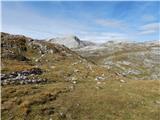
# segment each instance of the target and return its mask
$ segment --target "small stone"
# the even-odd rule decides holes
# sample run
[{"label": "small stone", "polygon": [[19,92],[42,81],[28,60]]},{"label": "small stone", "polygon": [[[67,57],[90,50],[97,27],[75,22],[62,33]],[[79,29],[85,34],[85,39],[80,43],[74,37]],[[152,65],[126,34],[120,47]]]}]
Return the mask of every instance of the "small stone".
[{"label": "small stone", "polygon": [[58,113],[60,114],[61,118],[66,118],[66,115],[62,112]]},{"label": "small stone", "polygon": [[96,86],[96,90],[97,88],[98,90],[103,88],[100,86]]},{"label": "small stone", "polygon": [[77,69],[75,70],[73,71],[75,72],[79,72],[79,70]]},{"label": "small stone", "polygon": [[20,81],[20,84],[23,85],[24,83],[24,81]]},{"label": "small stone", "polygon": [[49,53],[53,54],[55,52],[52,50],[50,50]]},{"label": "small stone", "polygon": [[75,84],[78,82],[74,81],[71,83]]},{"label": "small stone", "polygon": [[101,80],[105,80],[105,78],[100,76],[97,76],[95,79],[96,81]]},{"label": "small stone", "polygon": [[77,105],[77,107],[81,105],[79,103],[75,104]]},{"label": "small stone", "polygon": [[119,81],[122,83],[126,83],[126,81],[122,80]]},{"label": "small stone", "polygon": [[69,88],[72,92],[74,90],[74,86],[72,84],[70,87],[69,85]]},{"label": "small stone", "polygon": [[156,104],[160,104],[160,101],[156,100],[155,102]]},{"label": "small stone", "polygon": [[102,83],[98,81],[97,84],[101,84]]},{"label": "small stone", "polygon": [[51,69],[54,69],[55,67],[56,66],[51,66]]},{"label": "small stone", "polygon": [[47,82],[47,79],[43,79],[43,82]]},{"label": "small stone", "polygon": [[36,81],[37,80],[32,80],[32,83],[35,83]]},{"label": "small stone", "polygon": [[39,60],[40,59],[36,59],[35,62],[38,62]]}]

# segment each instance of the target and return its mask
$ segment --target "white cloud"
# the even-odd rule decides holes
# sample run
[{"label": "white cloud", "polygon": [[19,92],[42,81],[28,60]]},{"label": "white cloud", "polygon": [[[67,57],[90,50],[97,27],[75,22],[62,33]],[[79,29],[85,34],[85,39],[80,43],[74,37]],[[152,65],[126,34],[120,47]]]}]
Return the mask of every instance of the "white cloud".
[{"label": "white cloud", "polygon": [[86,31],[90,28],[84,24],[79,24],[77,20],[73,19],[62,18],[64,17],[60,15],[58,15],[47,17],[44,15],[37,13],[34,9],[30,9],[26,7],[24,7],[20,4],[16,4],[18,5],[12,7],[12,8],[7,7],[3,7],[2,12],[2,31],[11,33],[28,35],[32,37],[42,38],[49,37],[54,37],[59,35],[68,34],[76,34],[76,32],[82,31]]},{"label": "white cloud", "polygon": [[126,24],[123,22],[119,20],[107,19],[99,19],[95,21],[97,22],[96,23],[102,26],[110,27],[115,28],[123,29],[125,27],[126,29]]},{"label": "white cloud", "polygon": [[142,31],[138,34],[145,35],[152,34],[156,32],[153,30],[145,30],[143,31]]},{"label": "white cloud", "polygon": [[[125,34],[121,33],[109,32],[90,32],[92,33],[88,33],[84,35],[83,34],[83,38],[82,36],[83,40],[85,40],[94,42],[101,43],[106,42],[111,40],[116,41],[124,41],[129,40],[129,37]],[[80,37],[81,39],[81,36]]]},{"label": "white cloud", "polygon": [[[79,38],[83,40],[87,40],[95,42],[104,42],[110,40],[120,40],[128,39],[126,38],[128,37],[121,33],[98,32],[93,32],[94,29],[91,29],[91,26],[86,26],[88,25],[78,23],[78,21],[74,19],[70,19],[64,18],[66,19],[61,18],[61,16],[54,16],[49,18],[39,14],[34,11],[34,10],[19,6],[14,9],[11,9],[7,8],[7,10],[3,11],[2,12],[3,15],[2,28],[3,31],[12,33],[17,34],[23,34],[31,37],[40,39],[47,38],[55,37],[59,36],[72,35],[78,35]],[[110,26],[119,27],[121,26],[121,22],[115,21],[109,20],[111,21],[107,21],[112,25]]]},{"label": "white cloud", "polygon": [[160,27],[160,23],[150,23],[145,25],[144,25],[139,28],[140,32],[138,33],[142,35],[152,34],[158,32],[159,32]]},{"label": "white cloud", "polygon": [[160,26],[160,23],[151,23],[144,25],[140,27],[140,29],[145,30],[158,30]]}]

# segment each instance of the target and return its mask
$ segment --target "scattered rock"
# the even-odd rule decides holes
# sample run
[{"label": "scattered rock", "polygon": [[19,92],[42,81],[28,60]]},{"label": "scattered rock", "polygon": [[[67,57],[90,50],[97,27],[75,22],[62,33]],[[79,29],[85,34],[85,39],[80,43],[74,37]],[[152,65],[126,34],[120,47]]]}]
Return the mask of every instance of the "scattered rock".
[{"label": "scattered rock", "polygon": [[121,83],[125,83],[127,82],[121,79],[120,81]]},{"label": "scattered rock", "polygon": [[55,52],[53,50],[49,50],[49,53],[53,54]]},{"label": "scattered rock", "polygon": [[75,84],[78,82],[74,81],[71,83]]},{"label": "scattered rock", "polygon": [[62,112],[59,113],[59,114],[61,118],[66,118],[66,115]]},{"label": "scattered rock", "polygon": [[98,81],[97,84],[100,85],[102,83]]},{"label": "scattered rock", "polygon": [[137,75],[141,74],[141,71],[132,69],[127,69],[129,70],[125,70],[125,72],[122,72],[122,75],[130,75],[128,74],[133,75]]},{"label": "scattered rock", "polygon": [[101,80],[105,80],[105,78],[101,76],[98,76],[94,79],[97,81]]},{"label": "scattered rock", "polygon": [[39,62],[39,59],[35,59],[35,62]]},{"label": "scattered rock", "polygon": [[54,66],[49,67],[52,69],[57,68]]},{"label": "scattered rock", "polygon": [[69,90],[73,91],[75,87],[76,86],[73,85],[69,86]]},{"label": "scattered rock", "polygon": [[73,66],[77,64],[79,63],[77,62],[76,62],[71,65]]},{"label": "scattered rock", "polygon": [[75,74],[76,73],[80,71],[77,69],[74,70]]},{"label": "scattered rock", "polygon": [[156,100],[155,103],[160,105],[160,101]]},{"label": "scattered rock", "polygon": [[31,77],[33,78],[29,78],[26,76],[36,75],[40,75],[44,72],[39,68],[33,68],[29,70],[18,71],[7,74],[1,74],[1,85],[4,86],[2,85],[17,84],[22,84],[20,85],[27,84],[34,84],[47,82],[47,79],[37,78]]},{"label": "scattered rock", "polygon": [[97,90],[102,89],[102,86],[96,86],[96,88]]}]

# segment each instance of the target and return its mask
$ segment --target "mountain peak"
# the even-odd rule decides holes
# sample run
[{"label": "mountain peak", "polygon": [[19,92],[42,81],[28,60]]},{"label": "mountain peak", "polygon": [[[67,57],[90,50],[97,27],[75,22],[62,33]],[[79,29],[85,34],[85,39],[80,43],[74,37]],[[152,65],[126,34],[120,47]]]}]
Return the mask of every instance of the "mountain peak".
[{"label": "mountain peak", "polygon": [[90,44],[89,42],[80,40],[77,36],[73,35],[68,35],[70,36],[62,37],[58,37],[50,39],[48,40],[52,43],[57,43],[63,45],[64,45],[69,48],[78,48],[83,47]]}]

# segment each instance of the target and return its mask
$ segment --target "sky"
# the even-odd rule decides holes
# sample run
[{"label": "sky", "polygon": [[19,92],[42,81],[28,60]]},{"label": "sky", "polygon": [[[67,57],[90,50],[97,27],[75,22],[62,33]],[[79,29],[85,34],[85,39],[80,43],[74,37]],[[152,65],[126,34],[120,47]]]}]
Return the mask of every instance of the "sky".
[{"label": "sky", "polygon": [[98,1],[75,2],[47,1],[48,2],[42,1],[31,1],[25,2],[15,1],[10,2],[4,1],[1,3],[2,11],[1,15],[2,17],[2,26],[1,31],[10,33],[15,34],[22,34],[33,38],[42,39],[46,39],[65,36],[75,35],[81,39],[81,40],[85,40],[94,42],[101,43],[105,42],[109,40],[126,41],[135,41],[140,42],[154,40],[159,40],[160,26],[160,2],[150,2],[152,1],[145,2],[141,1],[141,2],[109,1],[98,2]]}]

